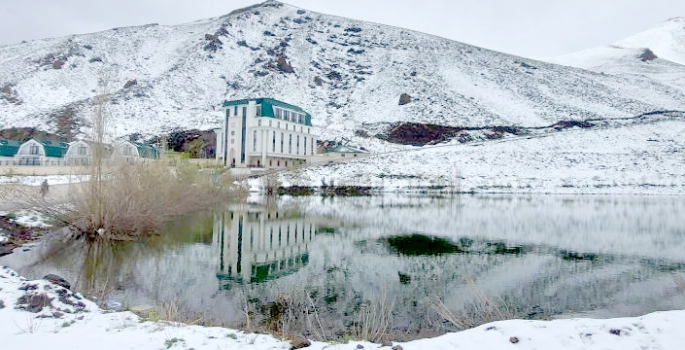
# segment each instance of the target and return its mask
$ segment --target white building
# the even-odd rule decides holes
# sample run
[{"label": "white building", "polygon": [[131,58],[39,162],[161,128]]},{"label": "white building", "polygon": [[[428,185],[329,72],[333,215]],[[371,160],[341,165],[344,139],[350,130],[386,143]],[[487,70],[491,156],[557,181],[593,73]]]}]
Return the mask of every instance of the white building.
[{"label": "white building", "polygon": [[149,160],[158,159],[159,157],[159,151],[154,147],[149,145],[126,141],[120,142],[114,144],[112,158],[116,161],[124,161],[132,163]]},{"label": "white building", "polygon": [[88,142],[82,140],[70,142],[69,147],[65,155],[64,160],[66,165],[89,165],[92,160],[92,153],[90,145]]},{"label": "white building", "polygon": [[223,105],[225,111],[222,128],[216,130],[217,137],[216,158],[222,165],[239,168],[283,168],[306,163],[308,158],[315,153],[317,137],[312,132],[311,115],[300,108],[271,98],[258,98],[230,101],[225,101]]},{"label": "white building", "polygon": [[64,161],[64,157],[69,147],[68,143],[58,142],[54,142],[46,140],[31,139],[21,144],[14,158],[17,165],[62,165]]}]

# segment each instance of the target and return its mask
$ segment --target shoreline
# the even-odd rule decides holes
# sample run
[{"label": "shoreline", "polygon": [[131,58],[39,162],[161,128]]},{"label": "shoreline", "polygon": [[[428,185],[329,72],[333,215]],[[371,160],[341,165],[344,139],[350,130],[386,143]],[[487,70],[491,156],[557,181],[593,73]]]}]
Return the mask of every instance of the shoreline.
[{"label": "shoreline", "polygon": [[278,339],[272,335],[257,334],[219,327],[207,327],[162,321],[146,320],[129,311],[110,312],[101,309],[81,295],[44,280],[28,281],[6,266],[0,270],[0,336],[7,348],[39,349],[49,345],[67,346],[71,349],[90,349],[97,343],[102,350],[127,348],[131,349],[170,348],[177,349],[252,349],[257,350],[297,348],[301,347],[314,350],[337,350],[370,349],[385,345],[397,350],[442,349],[619,349],[679,349],[685,340],[681,327],[685,320],[685,310],[661,311],[637,317],[606,319],[591,319],[581,318],[540,321],[511,320],[494,322],[460,332],[406,342],[389,342],[382,344],[351,340],[343,344],[314,341],[301,338],[292,343],[288,340]]}]

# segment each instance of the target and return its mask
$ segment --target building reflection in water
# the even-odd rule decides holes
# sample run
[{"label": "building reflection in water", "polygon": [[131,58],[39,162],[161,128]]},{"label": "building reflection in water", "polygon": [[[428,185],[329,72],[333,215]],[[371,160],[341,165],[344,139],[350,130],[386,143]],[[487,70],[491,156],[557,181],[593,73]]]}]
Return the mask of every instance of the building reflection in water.
[{"label": "building reflection in water", "polygon": [[250,208],[243,211],[230,211],[219,214],[215,214],[213,230],[213,246],[218,247],[220,259],[217,276],[220,282],[220,289],[231,289],[232,285],[237,284],[258,283],[292,274],[308,264],[309,257],[308,252],[309,246],[316,235],[316,228],[311,219],[296,212]]}]

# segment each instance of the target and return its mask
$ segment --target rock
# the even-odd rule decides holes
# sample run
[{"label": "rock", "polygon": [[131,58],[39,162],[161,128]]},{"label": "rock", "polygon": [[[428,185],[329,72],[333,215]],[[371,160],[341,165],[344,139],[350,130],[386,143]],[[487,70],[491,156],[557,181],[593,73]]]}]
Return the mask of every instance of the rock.
[{"label": "rock", "polygon": [[399,104],[400,105],[405,105],[411,103],[411,96],[405,93],[401,94]]},{"label": "rock", "polygon": [[57,275],[53,274],[49,274],[42,278],[48,281],[53,284],[60,286],[69,290],[71,290],[71,287],[69,282],[65,279]]},{"label": "rock", "polygon": [[285,56],[280,56],[278,57],[277,62],[277,67],[281,72],[288,73],[294,73],[294,69],[286,59]]},{"label": "rock", "polygon": [[401,345],[397,345],[393,347],[392,346],[392,350],[403,350],[403,347]]},{"label": "rock", "polygon": [[54,318],[61,318],[64,314],[64,313],[57,311],[58,312],[53,312],[52,314]]},{"label": "rock", "polygon": [[510,337],[509,340],[512,344],[515,344],[519,342],[519,339],[516,337]]},{"label": "rock", "polygon": [[364,349],[364,346],[360,344],[359,343],[356,347],[356,349]]},{"label": "rock", "polygon": [[36,313],[42,311],[44,307],[48,306],[52,306],[51,301],[53,300],[45,294],[32,295],[26,294],[17,299],[18,308],[23,309],[29,312]]},{"label": "rock", "polygon": [[619,329],[610,329],[610,334],[617,335],[615,336],[620,336],[621,334],[621,330]]},{"label": "rock", "polygon": [[303,336],[297,336],[291,340],[291,348],[289,349],[299,349],[311,346],[311,342]]},{"label": "rock", "polygon": [[5,307],[4,302],[3,300],[0,300],[0,309],[3,309]]},{"label": "rock", "polygon": [[125,89],[133,86],[137,85],[137,79],[132,79],[134,80],[130,80],[125,83],[124,87]]},{"label": "rock", "polygon": [[150,314],[154,309],[152,306],[148,305],[139,305],[131,308],[130,311],[142,318],[147,318],[151,315]]}]

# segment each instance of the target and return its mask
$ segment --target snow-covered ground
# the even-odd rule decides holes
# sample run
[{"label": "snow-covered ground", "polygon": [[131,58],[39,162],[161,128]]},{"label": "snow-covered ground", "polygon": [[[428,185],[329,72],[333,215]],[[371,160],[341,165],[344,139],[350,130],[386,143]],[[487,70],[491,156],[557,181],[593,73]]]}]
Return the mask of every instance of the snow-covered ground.
[{"label": "snow-covered ground", "polygon": [[39,186],[43,183],[46,179],[49,185],[57,185],[78,183],[89,180],[89,175],[18,175],[0,175],[0,185],[4,185],[11,184],[16,185]]},{"label": "snow-covered ground", "polygon": [[650,123],[642,123],[606,128],[578,129],[468,144],[460,144],[456,141],[441,146],[425,147],[396,147],[394,152],[379,154],[360,160],[321,166],[312,166],[293,176],[282,175],[283,183],[320,185],[323,181],[339,185],[382,186],[388,191],[401,190],[421,186],[457,186],[462,191],[516,193],[576,193],[685,194],[685,140],[681,137],[685,130],[685,120],[681,118]]},{"label": "snow-covered ground", "polygon": [[[59,286],[43,281],[28,281],[6,267],[0,270],[0,338],[5,349],[43,349],[50,347],[76,349],[243,349],[266,350],[291,348],[289,343],[269,335],[251,334],[224,328],[192,326],[174,323],[144,321],[131,312],[107,312],[100,309],[92,302]],[[444,349],[648,349],[671,350],[681,349],[685,339],[682,327],[685,322],[685,311],[668,311],[655,313],[640,317],[601,320],[587,319],[568,319],[548,321],[530,321],[516,320],[495,322],[465,331],[432,338],[393,344],[407,350]],[[345,344],[314,342],[307,349],[322,350],[374,349],[380,345],[362,341],[351,341]]]},{"label": "snow-covered ground", "polygon": [[47,222],[50,220],[43,214],[34,210],[26,209],[20,209],[12,212],[8,211],[0,211],[0,216],[11,216],[10,220],[22,226],[27,227],[32,227],[45,228],[53,226]]}]

